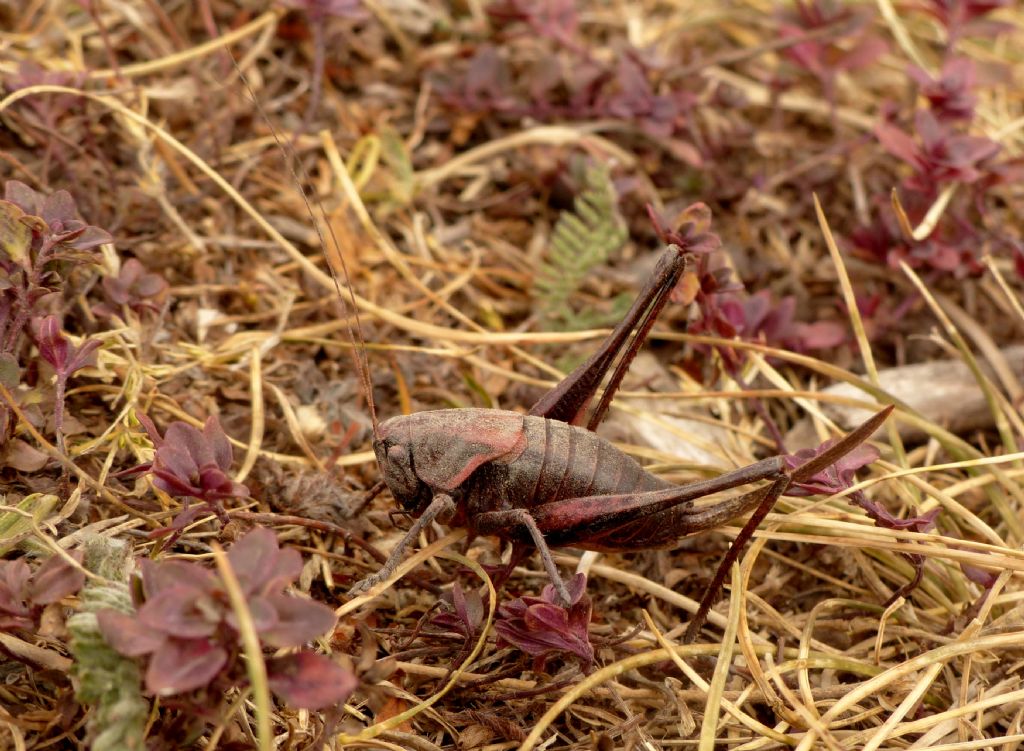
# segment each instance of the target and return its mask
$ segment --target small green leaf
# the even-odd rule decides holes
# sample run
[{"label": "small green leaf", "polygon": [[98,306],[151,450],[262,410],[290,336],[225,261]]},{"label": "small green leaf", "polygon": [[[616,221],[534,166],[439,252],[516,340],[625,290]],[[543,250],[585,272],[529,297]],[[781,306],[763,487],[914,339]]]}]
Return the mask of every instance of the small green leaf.
[{"label": "small green leaf", "polygon": [[[41,524],[55,509],[59,500],[57,496],[49,494],[34,493],[27,496],[15,506],[21,513],[10,511],[0,513],[0,555],[4,555],[23,541],[25,537],[33,533],[33,524]],[[0,495],[0,503],[4,502],[4,497]]]},{"label": "small green leaf", "polygon": [[607,167],[602,164],[591,164],[586,167],[582,176],[583,188],[574,201],[574,209],[561,214],[552,232],[547,258],[537,275],[535,282],[535,291],[546,318],[567,329],[585,328],[594,317],[594,311],[576,312],[570,304],[570,298],[579,289],[588,273],[594,268],[603,263],[624,245],[628,237],[627,227],[617,207],[617,196]]},{"label": "small green leaf", "polygon": [[411,202],[414,194],[414,170],[410,155],[405,143],[395,130],[386,127],[381,129],[380,135],[381,153],[384,162],[390,170],[392,197],[401,204],[405,205]]},{"label": "small green leaf", "polygon": [[497,406],[493,399],[482,384],[466,372],[463,376],[464,382],[470,390],[476,394],[481,400],[485,407],[489,408],[493,408]]},{"label": "small green leaf", "polygon": [[22,219],[27,216],[23,210],[13,203],[8,201],[0,200],[0,250],[16,263],[24,265],[26,263],[31,245],[32,233],[30,228]]}]

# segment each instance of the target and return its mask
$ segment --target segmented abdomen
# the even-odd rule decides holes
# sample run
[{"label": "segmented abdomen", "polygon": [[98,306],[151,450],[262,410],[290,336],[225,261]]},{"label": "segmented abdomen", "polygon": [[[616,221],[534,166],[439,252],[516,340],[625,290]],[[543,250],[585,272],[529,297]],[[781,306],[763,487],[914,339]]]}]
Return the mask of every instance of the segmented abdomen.
[{"label": "segmented abdomen", "polygon": [[527,509],[535,505],[564,499],[666,488],[672,485],[647,472],[633,459],[593,432],[561,422],[540,417],[523,416],[523,427],[527,437],[525,450],[510,462],[494,461],[480,468],[470,480],[467,497],[471,513],[520,507]]}]

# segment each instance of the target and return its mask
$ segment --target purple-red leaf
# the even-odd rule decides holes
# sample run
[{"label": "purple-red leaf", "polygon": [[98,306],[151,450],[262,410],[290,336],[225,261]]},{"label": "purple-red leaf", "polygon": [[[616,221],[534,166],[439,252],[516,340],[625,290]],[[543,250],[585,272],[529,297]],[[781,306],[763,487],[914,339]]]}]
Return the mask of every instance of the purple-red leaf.
[{"label": "purple-red leaf", "polygon": [[146,689],[159,697],[193,690],[208,685],[218,674],[227,662],[228,655],[226,650],[205,639],[184,639],[168,638],[153,654],[146,673]]},{"label": "purple-red leaf", "polygon": [[[845,455],[830,466],[806,480],[792,483],[786,495],[803,496],[815,494],[824,494],[829,495],[841,492],[854,484],[854,471],[878,459],[879,453],[874,447],[862,444]],[[784,457],[787,468],[794,469],[817,457],[837,443],[841,439],[835,438],[824,442],[816,449],[805,449]]]},{"label": "purple-red leaf", "polygon": [[[156,562],[145,558],[141,562],[144,599],[133,616],[109,610],[100,615],[100,627],[111,646],[126,656],[150,656],[146,676],[148,690],[160,695],[184,692],[212,685],[216,678],[215,687],[235,685],[241,673],[233,662],[239,653],[239,632],[236,615],[229,602],[222,579],[200,564],[176,560]],[[251,576],[243,589],[256,632],[265,646],[279,648],[298,647],[333,629],[336,619],[333,609],[321,603],[285,594],[282,589],[301,572],[301,556],[292,549],[280,550],[272,530],[256,528],[229,549],[229,560],[239,577]],[[301,694],[303,676],[316,680],[318,663],[313,661],[297,672],[297,676],[285,689]],[[326,689],[312,685],[307,688],[311,698],[327,696]],[[158,437],[157,445],[163,449],[168,444]]]},{"label": "purple-red leaf", "polygon": [[229,563],[239,578],[243,591],[255,591],[256,587],[248,587],[247,583],[255,581],[260,582],[268,577],[274,570],[278,553],[278,544],[276,535],[270,529],[263,527],[256,527],[234,542],[227,555]]},{"label": "purple-red leaf", "polygon": [[261,638],[268,644],[275,647],[296,647],[309,642],[333,629],[336,621],[334,610],[328,606],[316,601],[280,593],[268,595],[265,599],[276,612],[276,623],[272,626],[260,631]]},{"label": "purple-red leaf", "polygon": [[0,613],[21,617],[30,615],[30,611],[26,601],[31,572],[27,564],[20,559],[12,561],[0,561]]},{"label": "purple-red leaf", "polygon": [[663,243],[676,245],[685,253],[690,253],[700,257],[709,255],[721,247],[721,239],[710,230],[712,218],[711,210],[706,204],[699,202],[690,205],[679,214],[672,223],[675,228],[665,226],[655,213],[652,207],[648,205],[648,215],[652,222],[656,231]]},{"label": "purple-red leaf", "polygon": [[[69,238],[66,242],[68,245],[78,251],[86,251],[91,250],[101,245],[113,242],[113,238],[107,231],[95,226],[87,225],[88,226],[80,226],[73,238]],[[80,225],[81,222],[75,222]]]},{"label": "purple-red leaf", "polygon": [[76,219],[77,215],[77,210],[75,202],[70,193],[65,190],[59,190],[45,198],[39,212],[39,216],[55,231],[59,231],[63,224]]},{"label": "purple-red leaf", "polygon": [[[825,469],[804,481],[794,482],[786,492],[790,496],[805,496],[815,494],[829,495],[841,492],[851,487],[855,483],[854,472],[876,460],[880,454],[874,447],[862,444]],[[902,519],[895,517],[879,504],[869,500],[862,491],[855,491],[850,498],[851,502],[862,508],[878,527],[923,532],[932,527],[940,509],[935,509],[921,516]],[[822,454],[840,439],[830,439],[816,449],[805,449],[784,457],[787,468],[794,469]]]},{"label": "purple-red leaf", "polygon": [[502,0],[489,5],[486,10],[492,18],[526,22],[537,35],[567,44],[572,38],[578,26],[578,16],[574,0]]},{"label": "purple-red leaf", "polygon": [[34,325],[36,341],[41,357],[52,366],[60,376],[66,377],[85,366],[92,364],[92,355],[102,344],[97,340],[87,340],[77,349],[61,331],[59,321],[56,316],[50,315],[36,321]]},{"label": "purple-red leaf", "polygon": [[164,589],[154,596],[147,599],[138,612],[139,623],[157,631],[184,638],[202,637],[212,635],[216,629],[221,614],[212,599],[201,594],[200,590],[186,583],[182,583],[176,586]]},{"label": "purple-red leaf", "polygon": [[[794,12],[784,14],[779,30],[781,38],[793,40],[783,51],[784,56],[820,79],[826,88],[832,87],[837,72],[855,70],[874,63],[888,48],[887,43],[871,31],[871,12],[843,4],[816,0],[804,0],[795,4]],[[837,30],[831,36],[820,36],[820,32],[831,26]],[[820,38],[807,38],[818,32]]]},{"label": "purple-red leaf", "polygon": [[58,372],[62,372],[68,362],[70,343],[61,333],[59,322],[56,315],[50,315],[39,320],[36,324],[36,342],[39,349],[40,356]]},{"label": "purple-red leaf", "polygon": [[985,36],[990,38],[1013,29],[1011,24],[985,19],[984,17],[993,11],[1008,5],[1011,0],[925,0],[919,7],[934,16],[946,29],[949,36],[949,46],[952,47],[955,40],[967,35]]},{"label": "purple-red leaf", "polygon": [[299,552],[289,549],[279,549],[276,536],[270,529],[257,527],[248,533],[234,544],[228,553],[228,558],[239,580],[242,591],[248,594],[257,592],[264,593],[279,590],[293,582],[301,574],[302,562]]},{"label": "purple-red leaf", "polygon": [[16,205],[23,210],[26,214],[38,216],[40,208],[44,199],[43,195],[39,193],[27,185],[17,180],[8,180],[5,184],[5,188],[4,199]]},{"label": "purple-red leaf", "polygon": [[151,653],[161,646],[167,637],[163,634],[155,631],[139,622],[136,616],[112,610],[104,610],[97,613],[98,625],[105,641],[117,652],[128,657],[136,657]]},{"label": "purple-red leaf", "polygon": [[853,501],[862,508],[878,527],[890,529],[896,529],[917,532],[925,532],[933,527],[940,510],[937,508],[917,517],[899,518],[894,516],[880,504],[868,500],[862,493],[854,494]]},{"label": "purple-red leaf", "polygon": [[16,629],[29,630],[33,629],[35,625],[33,618],[26,616],[6,615],[0,609],[0,631],[4,631]]},{"label": "purple-red leaf", "polygon": [[881,123],[875,127],[875,135],[883,147],[891,154],[916,167],[919,167],[918,147],[914,140],[908,135],[897,127],[887,123]]},{"label": "purple-red leaf", "polygon": [[24,598],[31,575],[31,570],[25,561],[20,559],[11,561],[0,561],[0,587],[11,593],[12,596],[20,599]]},{"label": "purple-red leaf", "polygon": [[[263,638],[266,632],[271,630],[279,625],[278,611],[274,604],[265,597],[256,595],[248,595],[246,603],[256,632]],[[239,630],[236,613],[232,610],[223,613],[224,622],[237,631]]]},{"label": "purple-red leaf", "polygon": [[450,593],[446,593],[442,597],[442,603],[450,607],[449,611],[440,613],[432,618],[431,622],[438,627],[450,629],[459,633],[465,637],[470,638],[478,634],[484,618],[484,607],[481,595],[478,591],[472,590],[467,594],[463,590],[459,582],[455,582],[454,586]]},{"label": "purple-red leaf", "polygon": [[876,126],[875,135],[884,148],[913,167],[915,173],[906,185],[927,195],[933,195],[941,185],[953,182],[972,183],[983,177],[979,165],[997,154],[1001,148],[999,144],[987,138],[963,135],[952,130],[947,123],[940,122],[930,110],[919,110],[914,118],[918,140],[913,139],[895,126],[885,123]]},{"label": "purple-red leaf", "polygon": [[338,704],[347,700],[358,684],[355,675],[326,657],[307,651],[303,651],[267,661],[269,687],[291,707],[314,710]]},{"label": "purple-red leaf", "polygon": [[212,573],[199,564],[180,560],[169,560],[156,562],[144,557],[140,563],[146,596],[152,598],[164,590],[181,586],[187,586],[193,589],[196,596],[202,593],[211,592],[216,584],[216,580]]},{"label": "purple-red leaf", "polygon": [[10,438],[0,450],[0,461],[5,466],[19,471],[28,473],[37,472],[45,466],[49,459],[49,455],[26,442],[18,438]]},{"label": "purple-red leaf", "polygon": [[812,323],[796,323],[796,332],[803,347],[810,350],[836,347],[845,341],[847,333],[846,326],[838,321],[819,321]]},{"label": "purple-red leaf", "polygon": [[[85,584],[85,574],[81,569],[70,564],[61,556],[53,555],[42,564],[33,576],[28,591],[29,598],[36,604],[44,605],[57,602],[65,597],[77,592]],[[70,555],[80,564],[82,559],[82,551],[76,551]]]},{"label": "purple-red leaf", "polygon": [[169,426],[165,436],[161,438],[154,424],[141,413],[139,418],[157,449],[151,466],[155,485],[171,495],[198,498],[215,505],[226,497],[243,497],[249,494],[246,486],[233,481],[227,473],[232,461],[231,446],[216,417],[212,416],[208,419],[202,432],[187,423],[176,421]]},{"label": "purple-red leaf", "polygon": [[80,369],[96,365],[96,351],[101,347],[102,343],[96,339],[86,339],[81,345],[75,349],[66,369],[66,373],[70,375]]},{"label": "purple-red leaf", "polygon": [[548,658],[560,653],[569,653],[577,657],[586,670],[593,664],[594,652],[589,639],[589,625],[592,608],[590,598],[585,593],[586,576],[578,573],[569,583],[570,604],[566,607],[558,603],[558,595],[553,585],[546,585],[540,597],[526,596],[499,606],[495,628],[499,645],[508,644],[518,648],[534,657],[534,669],[540,671]]},{"label": "purple-red leaf", "polygon": [[116,305],[126,305],[136,309],[144,307],[155,308],[165,295],[168,285],[166,281],[160,274],[148,272],[143,264],[137,259],[131,258],[123,264],[117,276],[104,277],[102,284],[109,300]]},{"label": "purple-red leaf", "polygon": [[998,574],[990,570],[981,568],[961,561],[960,564],[961,569],[968,579],[987,590],[991,589],[995,584],[998,578]]},{"label": "purple-red leaf", "polygon": [[201,454],[205,464],[214,464],[222,470],[230,469],[232,461],[232,447],[216,416],[210,416],[204,425],[203,434],[205,441],[204,449],[210,452]]},{"label": "purple-red leaf", "polygon": [[974,89],[976,82],[976,67],[970,58],[950,58],[944,63],[938,78],[934,78],[924,70],[916,66],[910,66],[907,73],[918,85],[921,93],[927,100],[940,118],[970,120],[973,116],[977,98]]}]

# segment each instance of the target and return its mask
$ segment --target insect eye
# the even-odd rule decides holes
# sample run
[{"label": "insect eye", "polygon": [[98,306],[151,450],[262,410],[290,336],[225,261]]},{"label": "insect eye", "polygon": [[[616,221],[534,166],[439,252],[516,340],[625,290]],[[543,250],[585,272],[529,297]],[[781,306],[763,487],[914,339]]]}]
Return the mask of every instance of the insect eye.
[{"label": "insect eye", "polygon": [[405,467],[409,466],[409,454],[408,450],[403,444],[390,445],[387,449],[387,456],[390,463],[400,466]]},{"label": "insect eye", "polygon": [[420,482],[416,476],[413,466],[413,459],[408,446],[403,444],[392,444],[385,447],[386,461],[382,464],[385,474],[384,478],[398,502],[409,511],[416,508],[419,502]]}]

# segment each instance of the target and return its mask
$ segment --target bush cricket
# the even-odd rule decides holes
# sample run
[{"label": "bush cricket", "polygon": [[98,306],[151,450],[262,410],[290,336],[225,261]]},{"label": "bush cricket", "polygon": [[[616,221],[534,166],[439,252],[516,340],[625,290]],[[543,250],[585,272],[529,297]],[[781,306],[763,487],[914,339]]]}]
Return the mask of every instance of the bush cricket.
[{"label": "bush cricket", "polygon": [[[639,463],[593,432],[608,411],[613,394],[687,266],[686,249],[669,244],[652,275],[621,322],[588,360],[543,396],[527,414],[497,409],[443,409],[390,418],[374,428],[373,446],[383,480],[399,505],[417,519],[380,570],[357,583],[349,594],[360,593],[389,578],[418,534],[433,521],[467,527],[471,535],[486,534],[513,541],[513,555],[502,577],[533,547],[538,551],[547,574],[565,604],[569,595],[553,559],[549,546],[566,546],[606,552],[669,546],[686,535],[715,528],[749,511],[755,511],[728,551],[686,632],[687,643],[696,637],[731,566],[756,528],[792,482],[806,480],[834,463],[870,436],[892,411],[888,407],[811,460],[788,470],[784,456],[775,456],[706,480],[678,486],[645,471]],[[771,481],[760,488],[713,504],[695,508],[694,499],[763,480]],[[363,353],[360,363],[367,399],[371,400],[368,366]],[[612,375],[595,408],[587,411],[610,369]]]}]

